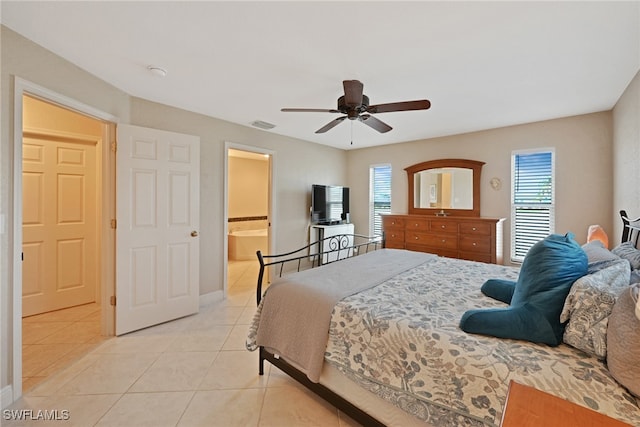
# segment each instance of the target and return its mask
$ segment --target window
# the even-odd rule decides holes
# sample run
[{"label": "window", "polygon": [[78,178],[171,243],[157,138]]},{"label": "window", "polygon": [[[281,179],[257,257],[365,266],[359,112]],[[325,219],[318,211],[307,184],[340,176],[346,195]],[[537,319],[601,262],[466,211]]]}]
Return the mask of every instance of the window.
[{"label": "window", "polygon": [[517,152],[512,153],[511,232],[511,261],[522,262],[529,249],[537,242],[554,232],[554,197],[555,175],[554,171],[555,155],[552,149],[535,151]]},{"label": "window", "polygon": [[391,209],[391,165],[377,165],[370,167],[370,171],[369,216],[369,231],[371,236],[376,235],[382,235],[382,222],[381,213],[390,213]]}]

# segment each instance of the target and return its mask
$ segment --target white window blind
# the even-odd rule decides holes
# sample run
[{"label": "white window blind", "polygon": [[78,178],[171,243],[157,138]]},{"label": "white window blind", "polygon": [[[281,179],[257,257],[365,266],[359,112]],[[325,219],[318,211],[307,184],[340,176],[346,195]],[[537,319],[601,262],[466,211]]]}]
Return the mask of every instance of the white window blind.
[{"label": "white window blind", "polygon": [[511,261],[522,262],[529,249],[537,242],[554,232],[554,153],[551,149],[545,151],[513,153],[512,158],[512,168]]},{"label": "white window blind", "polygon": [[378,235],[382,235],[382,222],[381,213],[390,213],[391,209],[391,165],[378,165],[370,167],[370,175],[369,214],[369,230],[371,236]]}]

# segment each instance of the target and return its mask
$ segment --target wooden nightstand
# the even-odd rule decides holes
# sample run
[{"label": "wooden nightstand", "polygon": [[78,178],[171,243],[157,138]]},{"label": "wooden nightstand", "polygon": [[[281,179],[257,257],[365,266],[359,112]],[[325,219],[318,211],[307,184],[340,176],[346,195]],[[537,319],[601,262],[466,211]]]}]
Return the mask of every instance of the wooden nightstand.
[{"label": "wooden nightstand", "polygon": [[534,388],[511,381],[500,427],[632,427],[625,423],[611,418],[592,410],[570,402]]}]

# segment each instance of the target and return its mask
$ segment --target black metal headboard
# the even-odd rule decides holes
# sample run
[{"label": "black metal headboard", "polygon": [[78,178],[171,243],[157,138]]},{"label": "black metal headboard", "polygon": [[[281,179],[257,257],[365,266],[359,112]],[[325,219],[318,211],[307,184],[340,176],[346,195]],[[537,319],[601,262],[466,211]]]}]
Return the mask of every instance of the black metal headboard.
[{"label": "black metal headboard", "polygon": [[621,210],[620,214],[623,224],[623,228],[622,232],[621,243],[627,242],[631,242],[637,247],[640,240],[640,218],[630,220],[625,210]]}]

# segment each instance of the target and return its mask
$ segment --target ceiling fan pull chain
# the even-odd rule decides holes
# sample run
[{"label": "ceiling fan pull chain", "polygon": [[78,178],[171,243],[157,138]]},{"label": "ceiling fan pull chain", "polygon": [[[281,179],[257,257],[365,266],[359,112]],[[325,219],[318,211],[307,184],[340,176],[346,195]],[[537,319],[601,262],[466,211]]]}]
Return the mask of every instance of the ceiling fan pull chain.
[{"label": "ceiling fan pull chain", "polygon": [[353,145],[353,122],[352,120],[350,121],[351,127],[351,140],[350,145]]}]

